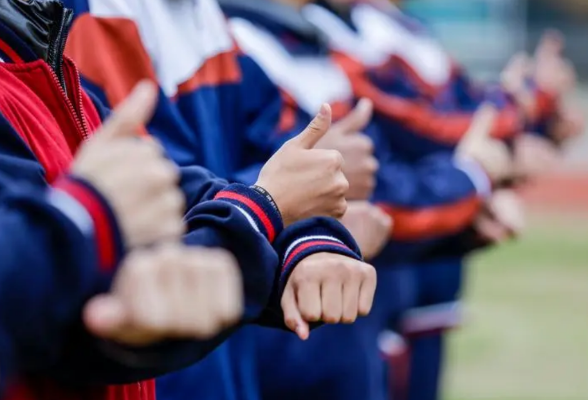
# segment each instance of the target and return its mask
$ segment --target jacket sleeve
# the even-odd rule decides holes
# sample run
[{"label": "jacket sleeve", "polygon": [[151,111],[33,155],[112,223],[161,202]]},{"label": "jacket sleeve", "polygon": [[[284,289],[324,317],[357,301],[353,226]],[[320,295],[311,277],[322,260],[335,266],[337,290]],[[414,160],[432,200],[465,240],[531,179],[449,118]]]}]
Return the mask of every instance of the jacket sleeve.
[{"label": "jacket sleeve", "polygon": [[336,58],[344,68],[348,71],[356,96],[369,98],[373,101],[375,111],[382,116],[401,124],[414,133],[442,145],[453,146],[457,144],[470,127],[477,107],[485,100],[489,101],[497,106],[499,113],[492,131],[494,137],[500,139],[507,139],[519,132],[523,124],[520,111],[506,96],[498,96],[493,91],[476,93],[479,97],[470,97],[470,101],[476,99],[476,103],[470,102],[469,107],[456,110],[438,110],[431,102],[424,93],[421,93],[416,85],[411,84],[410,78],[402,74],[388,73],[385,78],[394,82],[384,82],[370,70],[366,70],[361,64],[343,55],[338,55]]},{"label": "jacket sleeve", "polygon": [[51,187],[43,180],[43,169],[6,119],[0,115],[0,226],[0,324],[0,361],[2,383],[12,372],[37,371],[50,365],[60,356],[68,329],[78,321],[81,308],[88,298],[107,289],[123,253],[122,238],[113,213],[104,198],[87,182],[71,176],[62,176]]},{"label": "jacket sleeve", "polygon": [[409,242],[428,240],[454,234],[469,226],[477,214],[485,198],[490,194],[491,184],[482,168],[475,161],[454,158],[451,154],[438,153],[424,158],[417,162],[409,163],[389,155],[383,158],[378,176],[378,182],[373,200],[394,219],[394,224],[390,238],[398,241]]}]

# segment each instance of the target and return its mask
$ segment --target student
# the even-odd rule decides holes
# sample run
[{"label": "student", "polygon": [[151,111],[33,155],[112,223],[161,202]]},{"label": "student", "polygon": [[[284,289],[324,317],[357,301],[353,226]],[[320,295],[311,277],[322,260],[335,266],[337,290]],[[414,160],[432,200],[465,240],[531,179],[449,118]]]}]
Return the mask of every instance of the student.
[{"label": "student", "polygon": [[[254,62],[236,49],[217,4],[210,0],[152,1],[142,4],[127,0],[107,2],[68,1],[77,14],[66,51],[80,66],[85,83],[110,104],[115,105],[139,79],[147,78],[159,82],[160,98],[155,117],[149,126],[149,132],[160,139],[172,158],[182,165],[201,165],[230,180],[250,184],[257,180],[261,167],[282,144],[294,136],[310,119],[303,111],[289,106],[282,95]],[[241,378],[252,372],[250,367],[255,356],[254,339],[248,331],[240,331],[207,358],[184,373],[171,375],[159,380],[157,387],[159,399],[191,397],[218,399],[247,398],[255,395],[256,388]],[[343,171],[350,184],[349,195],[353,198],[367,198],[373,190],[377,166],[369,140],[358,134],[352,134],[370,119],[370,104],[361,107],[346,120],[332,127],[328,136],[349,137],[349,146],[361,148],[352,162],[346,162]],[[371,221],[368,229],[375,242],[383,243],[390,228],[389,217],[371,206],[354,207],[344,221]],[[294,199],[293,206],[305,208],[309,200],[304,182],[283,178],[284,189],[299,188],[301,196]],[[322,234],[316,231],[297,245],[304,246],[311,239],[322,240]],[[367,257],[380,246],[368,240]],[[325,321],[338,322],[340,316],[323,315]],[[315,147],[324,149],[328,138],[323,138]],[[345,322],[353,322],[354,314],[344,316]],[[300,172],[301,165],[291,170]]]},{"label": "student", "polygon": [[[490,190],[490,182],[498,180],[507,172],[508,156],[505,147],[485,136],[492,123],[493,111],[484,110],[457,154],[435,154],[416,161],[393,145],[386,131],[385,115],[376,108],[373,124],[366,130],[375,143],[380,169],[373,199],[393,216],[394,226],[388,245],[375,261],[379,271],[382,310],[376,309],[371,320],[353,327],[336,327],[319,331],[309,343],[298,344],[277,332],[269,332],[260,341],[262,358],[260,377],[266,398],[296,398],[301,396],[339,398],[385,398],[380,377],[383,373],[376,339],[386,314],[397,314],[405,308],[411,293],[404,294],[412,279],[403,266],[439,237],[459,232],[473,221]],[[221,0],[221,5],[228,16],[239,47],[258,62],[272,80],[297,104],[311,114],[320,102],[328,101],[342,108],[361,96],[354,92],[352,72],[340,67],[332,56],[324,35],[301,15],[298,8],[306,2],[239,1]],[[499,160],[485,156],[486,149],[495,149]],[[278,348],[282,349],[280,358],[275,356]],[[297,375],[297,371],[304,371],[303,376]],[[285,341],[289,345],[283,350]],[[326,355],[318,359],[317,354]]]},{"label": "student", "polygon": [[[326,106],[303,134],[287,142],[262,169],[255,188],[227,183],[198,167],[182,168],[180,183],[185,199],[186,244],[228,249],[238,261],[243,278],[245,306],[240,324],[255,322],[282,327],[286,324],[303,337],[308,335],[307,316],[315,311],[340,318],[341,300],[320,290],[324,283],[340,290],[353,287],[353,300],[344,307],[346,313],[364,314],[369,311],[375,283],[375,275],[372,268],[361,262],[353,239],[340,225],[329,219],[302,220],[311,215],[340,215],[344,212],[346,184],[337,153],[311,149],[330,126],[330,109]],[[99,128],[105,111],[80,85],[75,64],[61,55],[71,14],[59,1],[17,3],[7,0],[2,3],[0,18],[2,99],[0,106],[3,121],[2,168],[11,183],[26,181],[37,188],[46,188],[47,183],[53,183],[69,165],[81,144]],[[22,371],[19,383],[11,385],[5,398],[66,398],[151,399],[154,394],[150,383],[106,387],[105,384],[135,382],[183,367],[201,359],[238,327],[233,327],[207,341],[163,341],[141,348],[124,346],[88,335],[85,327],[80,326],[65,337],[66,345],[49,369]],[[293,182],[305,189],[303,205],[281,181]],[[90,328],[109,339],[112,331],[90,323]],[[348,271],[350,280],[344,282],[339,279],[341,270]],[[116,328],[126,321],[119,316],[110,327]],[[46,38],[39,32],[54,32]],[[113,289],[114,300],[118,295],[116,285]],[[294,298],[304,298],[305,302],[297,303]],[[301,291],[309,294],[310,298],[301,295]]]},{"label": "student", "polygon": [[[496,138],[508,138],[525,128],[534,135],[519,135],[512,140],[514,152],[513,180],[526,179],[541,170],[540,160],[552,159],[555,149],[542,139],[554,138],[552,126],[568,126],[568,134],[572,136],[579,126],[562,105],[561,99],[573,84],[573,74],[561,56],[561,41],[549,34],[539,48],[536,65],[528,70],[535,70],[534,84],[529,88],[524,58],[517,57],[505,72],[502,87],[482,86],[473,83],[464,72],[445,52],[421,24],[386,2],[375,1],[358,3],[342,0],[316,2],[321,5],[307,7],[305,15],[330,38],[331,45],[339,54],[343,67],[350,71],[356,93],[374,99],[375,109],[388,116],[389,131],[394,146],[417,158],[433,150],[450,150],[460,141],[472,117],[472,112],[484,99],[498,106],[499,114],[492,133]],[[475,227],[460,235],[461,241],[453,240],[437,246],[439,250],[417,268],[418,294],[415,305],[421,307],[407,314],[400,328],[414,338],[410,341],[413,355],[409,398],[420,399],[437,398],[442,361],[442,332],[460,321],[454,310],[460,310],[457,301],[460,296],[462,267],[461,258],[469,250],[462,243],[496,243],[507,239],[521,229],[520,205],[512,191],[499,190],[490,200],[476,222]],[[533,151],[535,163],[525,163],[529,150]],[[398,87],[398,76],[408,82],[401,91]],[[481,237],[464,240],[463,234],[471,236],[473,232]],[[504,219],[494,217],[504,213]],[[506,182],[495,182],[501,187]]]}]

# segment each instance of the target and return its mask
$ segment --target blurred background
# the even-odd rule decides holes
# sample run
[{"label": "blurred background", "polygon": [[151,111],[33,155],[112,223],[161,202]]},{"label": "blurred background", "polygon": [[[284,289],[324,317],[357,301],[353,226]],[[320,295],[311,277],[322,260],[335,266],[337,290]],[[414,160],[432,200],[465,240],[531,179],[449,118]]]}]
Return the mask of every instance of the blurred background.
[{"label": "blurred background", "polygon": [[[588,134],[568,146],[566,162],[543,180],[526,189],[525,195],[530,211],[526,235],[517,242],[474,258],[469,272],[467,293],[468,319],[464,327],[453,335],[445,398],[449,400],[584,400],[588,398],[588,204]],[[532,51],[543,32],[551,27],[560,30],[567,38],[567,56],[575,62],[582,83],[576,95],[583,103],[588,117],[588,0],[406,0],[404,6],[409,12],[426,21],[455,57],[469,67],[473,74],[484,80],[496,79],[507,61],[515,52],[522,50]]]}]

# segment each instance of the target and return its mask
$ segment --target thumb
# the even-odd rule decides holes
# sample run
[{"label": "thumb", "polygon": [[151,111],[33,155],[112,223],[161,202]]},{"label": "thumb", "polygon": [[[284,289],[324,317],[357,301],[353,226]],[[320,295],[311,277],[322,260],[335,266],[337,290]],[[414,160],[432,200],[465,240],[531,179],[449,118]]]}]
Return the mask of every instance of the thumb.
[{"label": "thumb", "polygon": [[308,322],[304,321],[299,311],[294,291],[291,285],[287,285],[282,298],[281,303],[284,316],[284,321],[287,327],[298,335],[301,340],[307,340],[309,337],[309,327]]},{"label": "thumb", "polygon": [[331,107],[327,104],[323,104],[320,109],[319,113],[315,117],[303,132],[301,132],[298,136],[291,140],[292,143],[304,149],[312,149],[317,144],[319,140],[323,138],[330,128],[332,119],[332,112]]},{"label": "thumb", "polygon": [[474,143],[486,140],[490,138],[495,121],[497,112],[494,106],[487,103],[486,104],[482,104],[476,112],[472,120],[470,127],[461,140],[458,146],[458,151],[466,149]]},{"label": "thumb", "polygon": [[88,301],[85,306],[83,312],[83,318],[87,329],[96,336],[107,339],[112,337],[118,332],[125,328],[126,320],[126,315],[125,310],[121,302],[113,296],[109,294],[105,294],[96,296]]},{"label": "thumb", "polygon": [[344,133],[350,134],[357,133],[365,129],[371,120],[373,112],[373,105],[372,101],[366,98],[362,98],[351,112],[345,117],[334,124],[332,129]]},{"label": "thumb", "polygon": [[555,30],[549,30],[542,36],[536,50],[536,54],[535,55],[538,60],[542,60],[545,57],[560,56],[564,48],[565,42],[563,35],[559,31]]},{"label": "thumb", "polygon": [[100,135],[109,139],[133,136],[137,135],[139,129],[147,124],[151,119],[157,103],[158,93],[156,85],[150,81],[144,80],[137,84],[133,90],[129,95],[113,112],[103,125]]}]

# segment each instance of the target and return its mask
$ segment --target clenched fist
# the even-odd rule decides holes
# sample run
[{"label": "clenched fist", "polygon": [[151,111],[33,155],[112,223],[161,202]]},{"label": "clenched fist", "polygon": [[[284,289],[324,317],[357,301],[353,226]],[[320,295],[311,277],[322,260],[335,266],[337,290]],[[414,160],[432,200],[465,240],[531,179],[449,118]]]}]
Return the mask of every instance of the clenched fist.
[{"label": "clenched fist", "polygon": [[496,118],[496,111],[491,105],[482,105],[476,114],[469,130],[464,136],[456,149],[456,157],[462,157],[474,160],[485,170],[490,180],[494,183],[498,183],[511,177],[513,173],[513,162],[508,148],[504,143],[495,139],[491,138],[490,134]]},{"label": "clenched fist", "polygon": [[111,292],[91,299],[85,307],[84,320],[89,331],[99,337],[127,345],[140,346],[149,345],[168,338],[208,339],[238,321],[242,314],[243,304],[242,285],[240,271],[234,258],[226,251],[187,247],[180,245],[169,245],[155,250],[138,250],[127,257],[116,276]]},{"label": "clenched fist", "polygon": [[183,216],[185,198],[178,186],[179,172],[175,165],[164,156],[163,148],[153,140],[137,136],[137,130],[149,121],[156,103],[157,91],[152,83],[140,83],[124,102],[118,107],[95,135],[84,144],[76,155],[71,169],[72,173],[85,179],[94,185],[109,202],[115,213],[123,234],[127,247],[150,245],[159,241],[179,239],[184,231]]},{"label": "clenched fist", "polygon": [[282,215],[284,225],[287,226],[297,221],[316,216],[328,216],[338,218],[344,214],[347,208],[346,195],[349,188],[349,184],[343,172],[343,158],[338,151],[314,149],[318,141],[325,136],[331,125],[331,108],[327,105],[323,105],[319,113],[306,129],[296,137],[284,144],[265,165],[262,169],[256,184],[269,192],[274,199]]},{"label": "clenched fist", "polygon": [[344,118],[334,124],[324,137],[317,144],[316,148],[333,149],[339,151],[345,160],[343,171],[349,182],[350,188],[347,196],[348,200],[364,200],[369,198],[372,194],[376,184],[375,175],[379,166],[378,162],[374,155],[374,145],[371,139],[361,132],[367,126],[371,119],[373,110],[373,106],[370,100],[362,98],[355,109]]},{"label": "clenched fist", "polygon": [[281,300],[281,304],[284,314],[285,324],[302,339],[306,340],[309,336],[309,322],[321,321],[332,324],[339,323],[353,323],[358,317],[368,315],[371,309],[377,281],[375,269],[370,265],[341,255],[328,253],[318,253],[310,256],[301,261],[296,267],[289,278]]},{"label": "clenched fist", "polygon": [[378,207],[371,204],[368,202],[356,201],[350,203],[347,211],[341,221],[354,237],[365,259],[369,260],[377,256],[384,246],[389,241],[392,225],[392,218]]}]

